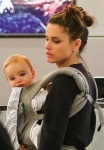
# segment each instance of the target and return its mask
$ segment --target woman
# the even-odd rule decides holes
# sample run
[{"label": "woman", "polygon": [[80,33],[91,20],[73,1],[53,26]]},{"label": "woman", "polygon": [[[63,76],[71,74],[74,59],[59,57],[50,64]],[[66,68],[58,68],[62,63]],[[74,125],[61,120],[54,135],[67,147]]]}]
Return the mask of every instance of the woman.
[{"label": "woman", "polygon": [[[95,131],[96,119],[94,109],[91,103],[88,101],[82,110],[75,115],[73,117],[69,118],[70,111],[75,97],[80,92],[74,81],[72,77],[69,77],[65,75],[59,75],[53,80],[51,88],[47,96],[46,101],[44,107],[44,115],[43,124],[41,132],[40,139],[39,150],[85,150],[87,146],[91,143]],[[83,73],[86,78],[88,82],[91,96],[95,99],[96,95],[95,87],[94,85],[93,78],[89,72],[80,54],[83,50],[83,49],[87,42],[88,34],[88,29],[94,22],[94,18],[88,15],[83,9],[83,8],[72,5],[57,13],[50,17],[46,29],[46,37],[45,50],[46,58],[49,63],[55,63],[58,68],[67,67],[71,67],[75,68],[79,70]]]}]

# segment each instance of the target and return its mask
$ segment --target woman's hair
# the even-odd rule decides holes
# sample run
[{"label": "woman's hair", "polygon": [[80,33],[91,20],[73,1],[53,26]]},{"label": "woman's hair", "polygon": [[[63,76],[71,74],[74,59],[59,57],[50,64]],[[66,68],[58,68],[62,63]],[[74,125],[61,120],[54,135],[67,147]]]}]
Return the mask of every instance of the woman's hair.
[{"label": "woman's hair", "polygon": [[64,28],[65,32],[67,32],[69,36],[70,40],[77,40],[75,39],[80,38],[82,42],[81,47],[80,45],[80,49],[79,51],[81,52],[83,48],[86,44],[87,43],[88,33],[89,33],[87,27],[90,27],[94,22],[94,17],[93,17],[89,15],[88,15],[86,11],[84,11],[82,7],[78,7],[75,5],[71,5],[67,6],[62,10],[56,13],[52,16],[49,18],[48,23],[56,24],[62,26]]},{"label": "woman's hair", "polygon": [[23,55],[18,54],[14,54],[12,55],[6,59],[3,65],[3,70],[5,74],[5,70],[8,65],[12,63],[17,64],[15,63],[21,62],[21,63],[25,62],[30,68],[32,71],[33,69],[32,65],[29,59],[27,59],[29,58]]}]

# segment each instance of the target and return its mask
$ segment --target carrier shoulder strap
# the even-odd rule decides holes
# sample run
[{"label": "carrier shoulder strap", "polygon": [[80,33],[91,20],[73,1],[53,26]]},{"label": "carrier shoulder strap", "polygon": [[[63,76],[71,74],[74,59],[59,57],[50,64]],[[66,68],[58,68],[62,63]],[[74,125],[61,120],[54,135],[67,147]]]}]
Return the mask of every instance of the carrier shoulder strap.
[{"label": "carrier shoulder strap", "polygon": [[[21,92],[20,99],[21,102],[19,104],[17,124],[17,127],[19,123],[19,126],[18,133],[21,134],[23,130],[24,132],[22,137],[21,135],[21,139],[24,139],[22,138],[27,136],[25,134],[26,132],[28,136],[28,134],[30,129],[32,124],[33,124],[35,120],[42,119],[43,117],[43,116],[41,117],[35,114],[31,106],[31,101],[36,95],[40,90],[42,88],[46,87],[47,84],[53,81],[53,80],[57,75],[62,74],[72,77],[75,81],[75,82],[78,87],[81,93],[76,96],[72,105],[69,117],[71,117],[77,113],[84,107],[88,100],[93,104],[91,105],[95,104],[94,105],[98,111],[99,116],[100,120],[100,125],[99,130],[103,124],[104,126],[104,119],[101,108],[100,107],[96,102],[96,100],[94,100],[93,99],[89,93],[89,86],[87,81],[84,75],[77,69],[70,67],[66,67],[58,69],[57,69],[51,72],[44,76],[38,81],[29,87],[27,88],[23,88]],[[96,89],[96,98],[97,100],[97,89],[95,81],[94,81]],[[21,118],[24,117],[26,118]]]},{"label": "carrier shoulder strap", "polygon": [[[33,85],[30,89],[26,88],[23,90],[26,92],[23,92],[28,94],[27,90],[28,91],[29,89],[29,96],[31,96],[31,101],[35,96],[38,92],[39,92],[41,88],[43,88],[57,76],[57,75],[62,74],[67,75],[73,78],[74,79],[76,84],[81,92],[81,93],[77,95],[75,99],[73,104],[72,105],[70,115],[69,117],[71,117],[81,110],[85,105],[88,99],[93,105],[94,103],[94,107],[97,109],[99,117],[100,123],[100,125],[99,130],[100,128],[100,127],[104,125],[104,118],[100,105],[96,103],[96,101],[98,97],[98,91],[96,83],[94,78],[93,78],[95,86],[96,92],[96,98],[94,101],[93,99],[89,93],[89,86],[87,80],[83,74],[83,73],[78,70],[78,69],[71,67],[65,67],[63,68],[57,69],[52,71],[44,76],[35,84],[33,84]],[[85,97],[85,93],[86,95],[86,100]]]},{"label": "carrier shoulder strap", "polygon": [[[77,69],[70,67],[65,67],[63,68],[54,70],[49,73],[41,78],[37,83],[33,84],[31,87],[25,88],[22,90],[21,96],[24,101],[24,103],[28,103],[29,101],[29,99],[31,103],[31,101],[40,90],[42,88],[46,87],[46,86],[49,82],[53,82],[52,81],[57,75],[62,74],[72,77],[75,81],[75,82],[79,89],[81,91],[79,95],[77,95],[71,108],[70,117],[71,117],[81,110],[85,105],[87,101],[87,97],[86,100],[84,95],[88,96],[89,94],[89,86],[87,81],[84,75]],[[90,100],[92,104],[93,99],[91,97]],[[26,102],[27,100],[28,102]]]}]

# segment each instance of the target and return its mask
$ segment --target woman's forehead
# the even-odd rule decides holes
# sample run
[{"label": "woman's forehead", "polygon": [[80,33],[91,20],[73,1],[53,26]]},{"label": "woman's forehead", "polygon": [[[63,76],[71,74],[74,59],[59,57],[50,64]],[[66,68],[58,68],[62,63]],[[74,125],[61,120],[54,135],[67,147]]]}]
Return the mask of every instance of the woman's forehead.
[{"label": "woman's forehead", "polygon": [[45,32],[46,36],[48,35],[58,37],[56,36],[61,36],[62,33],[63,36],[68,34],[67,33],[66,31],[65,33],[65,29],[62,27],[56,24],[48,24],[46,28],[46,34]]}]

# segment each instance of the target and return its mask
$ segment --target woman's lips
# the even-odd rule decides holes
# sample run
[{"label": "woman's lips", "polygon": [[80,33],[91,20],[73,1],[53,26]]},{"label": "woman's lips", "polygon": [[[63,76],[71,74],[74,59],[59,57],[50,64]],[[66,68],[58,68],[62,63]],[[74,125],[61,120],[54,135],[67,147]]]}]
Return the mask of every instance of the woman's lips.
[{"label": "woman's lips", "polygon": [[46,56],[49,58],[53,56],[51,53],[46,53]]}]

